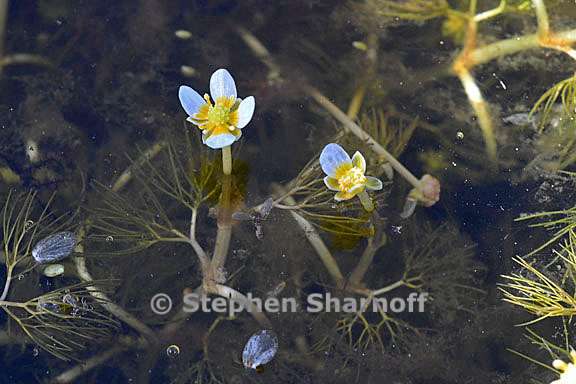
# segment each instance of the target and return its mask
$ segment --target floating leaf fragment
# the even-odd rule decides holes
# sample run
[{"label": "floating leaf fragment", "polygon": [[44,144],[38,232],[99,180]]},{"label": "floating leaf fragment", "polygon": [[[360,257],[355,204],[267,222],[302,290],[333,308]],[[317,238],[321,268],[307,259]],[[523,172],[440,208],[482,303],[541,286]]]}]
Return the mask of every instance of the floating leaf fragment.
[{"label": "floating leaf fragment", "polygon": [[37,262],[41,264],[53,262],[61,260],[69,256],[73,251],[76,244],[76,238],[74,233],[65,231],[63,232],[59,232],[49,236],[39,241],[32,250],[32,256]]},{"label": "floating leaf fragment", "polygon": [[245,367],[248,368],[254,369],[271,361],[277,353],[278,347],[278,339],[274,332],[270,330],[261,330],[250,337],[244,348],[242,356],[242,360]]}]

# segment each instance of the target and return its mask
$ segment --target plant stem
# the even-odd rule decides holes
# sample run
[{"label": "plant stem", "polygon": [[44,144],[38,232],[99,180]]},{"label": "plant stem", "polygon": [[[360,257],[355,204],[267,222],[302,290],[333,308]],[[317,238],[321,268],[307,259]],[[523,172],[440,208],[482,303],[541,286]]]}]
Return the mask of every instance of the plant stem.
[{"label": "plant stem", "polygon": [[190,222],[189,241],[190,245],[192,246],[200,262],[201,267],[203,275],[207,272],[209,268],[210,262],[209,258],[204,250],[197,241],[195,236],[196,230],[197,215],[198,211],[197,208],[193,208]]},{"label": "plant stem", "polygon": [[0,301],[4,301],[7,297],[10,287],[12,278],[13,270],[13,265],[8,265],[7,268],[5,284],[2,294],[0,297]]},{"label": "plant stem", "polygon": [[396,282],[385,287],[372,291],[373,296],[377,296],[387,292],[391,291],[404,285],[406,285],[405,284],[404,280],[400,280]]},{"label": "plant stem", "polygon": [[366,191],[365,189],[364,191],[363,191],[357,195],[364,209],[368,212],[372,212],[375,208],[373,202],[371,198]]},{"label": "plant stem", "polygon": [[[2,59],[4,55],[5,35],[7,19],[8,5],[8,0],[0,0],[0,59]],[[1,68],[0,66],[0,70],[1,72]]]},{"label": "plant stem", "polygon": [[224,175],[231,175],[232,171],[232,161],[231,146],[227,146],[227,147],[222,148],[222,161],[223,171]]},{"label": "plant stem", "polygon": [[[403,177],[415,188],[420,189],[420,184],[418,179],[391,154],[373,138],[368,134],[359,126],[345,113],[312,86],[306,85],[302,85],[303,90],[348,129],[359,138],[368,143],[374,152],[388,161],[395,170]],[[266,47],[252,34],[248,31],[242,28],[237,29],[240,36],[257,57],[272,71],[278,71],[279,67],[275,62]],[[369,37],[369,48],[373,48],[370,54],[369,60],[376,61],[376,52],[374,47],[377,46],[377,36]],[[358,100],[352,102],[349,111],[352,116],[355,112],[355,109],[360,107],[354,106],[354,103],[360,103],[364,96],[361,89],[357,95]]]},{"label": "plant stem", "polygon": [[463,86],[470,103],[471,104],[478,119],[479,125],[483,133],[487,152],[490,159],[496,164],[497,156],[497,149],[492,120],[487,104],[483,98],[480,90],[471,74],[465,67],[461,67],[458,71],[458,76]]},{"label": "plant stem", "polygon": [[[503,40],[474,49],[469,53],[468,60],[469,67],[480,65],[491,61],[497,58],[513,54],[530,49],[535,49],[540,47],[540,41],[538,34],[525,35]],[[576,43],[576,29],[560,32],[554,34],[556,38],[567,43]]]},{"label": "plant stem", "polygon": [[383,222],[376,212],[373,215],[373,220],[376,230],[374,236],[368,239],[367,245],[358,263],[350,275],[348,280],[352,285],[359,286],[364,278],[365,275],[372,264],[375,254],[386,242],[386,235],[384,234],[382,222]]},{"label": "plant stem", "polygon": [[[296,221],[303,231],[305,236],[315,250],[334,281],[339,286],[343,282],[344,278],[336,261],[316,230],[312,224],[296,212],[291,210],[290,213]],[[273,184],[272,188],[278,193],[276,194],[285,196],[284,202],[290,205],[294,205],[297,203],[292,196],[286,196],[286,195],[286,191],[278,184]]]},{"label": "plant stem", "polygon": [[549,35],[550,31],[549,19],[545,5],[543,0],[532,0],[533,6],[534,6],[537,18],[538,29],[538,33],[541,38],[545,38]]},{"label": "plant stem", "polygon": [[71,383],[73,382],[86,372],[104,363],[111,358],[127,349],[127,346],[119,345],[121,346],[116,346],[92,357],[68,370],[60,374],[55,378],[51,382],[60,384]]},{"label": "plant stem", "polygon": [[9,65],[29,64],[47,67],[50,68],[54,68],[54,64],[44,57],[38,55],[25,53],[12,53],[14,54],[5,55],[0,58],[0,71],[4,67],[11,66]]},{"label": "plant stem", "polygon": [[265,328],[272,328],[271,323],[267,317],[263,312],[259,311],[259,308],[255,307],[251,301],[242,293],[228,286],[220,284],[216,284],[214,287],[214,291],[208,293],[213,293],[226,298],[232,301],[240,302],[243,308],[247,310],[260,325]]},{"label": "plant stem", "polygon": [[483,21],[496,16],[502,13],[506,9],[506,5],[507,1],[505,0],[501,0],[501,1],[498,7],[481,13],[474,16],[474,20],[477,22]]},{"label": "plant stem", "polygon": [[13,307],[24,308],[26,307],[26,303],[15,302],[0,300],[0,307]]},{"label": "plant stem", "polygon": [[222,191],[218,207],[218,228],[215,246],[211,264],[212,273],[218,273],[224,267],[228,253],[231,237],[231,207],[230,202],[232,183],[232,177],[229,175],[224,175],[222,182]]},{"label": "plant stem", "polygon": [[355,135],[360,139],[368,144],[375,153],[388,161],[393,168],[415,188],[420,189],[421,187],[418,179],[401,163],[381,145],[371,136],[352,120],[333,103],[314,87],[307,85],[303,85],[303,88],[307,94],[311,97],[321,106]]},{"label": "plant stem", "polygon": [[155,143],[148,149],[134,162],[117,178],[112,187],[112,191],[117,192],[126,186],[128,182],[132,179],[133,175],[133,171],[137,168],[141,166],[146,162],[157,156],[166,146],[168,144],[164,141],[159,141]]},{"label": "plant stem", "polygon": [[[90,295],[102,301],[101,306],[122,321],[145,336],[151,343],[155,343],[158,341],[156,335],[153,330],[118,305],[111,301],[109,297],[95,286],[89,286],[85,288],[90,292]],[[92,282],[93,279],[88,270],[83,256],[73,258],[78,275],[83,282]],[[80,254],[84,254],[84,247],[82,241],[86,232],[83,227],[79,232],[78,237],[78,243],[75,250],[76,253]]]}]

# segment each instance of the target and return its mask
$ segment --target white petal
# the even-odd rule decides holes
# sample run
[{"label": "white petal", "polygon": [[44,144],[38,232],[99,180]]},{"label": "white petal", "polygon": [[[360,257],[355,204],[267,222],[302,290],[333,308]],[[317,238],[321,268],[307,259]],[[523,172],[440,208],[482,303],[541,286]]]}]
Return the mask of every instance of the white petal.
[{"label": "white petal", "polygon": [[359,193],[364,190],[365,190],[366,187],[364,185],[360,184],[354,186],[346,192],[349,194],[354,195],[355,195]]},{"label": "white petal", "polygon": [[223,133],[225,134],[213,135],[202,141],[209,147],[213,149],[220,149],[224,147],[228,146],[232,144],[236,141],[236,136],[230,133]]},{"label": "white petal", "polygon": [[178,94],[181,104],[183,108],[189,116],[194,116],[198,111],[200,107],[206,103],[206,102],[195,90],[190,87],[186,86],[180,86]]},{"label": "white petal", "polygon": [[210,81],[210,91],[212,99],[216,100],[218,98],[224,96],[228,97],[232,96],[235,98],[237,97],[237,93],[235,84],[234,80],[229,72],[225,69],[219,69],[212,74]]},{"label": "white petal", "polygon": [[407,198],[404,205],[402,212],[401,211],[400,216],[402,219],[406,219],[410,217],[414,212],[417,206],[417,200],[411,199],[412,198]]},{"label": "white petal", "polygon": [[366,161],[363,155],[358,151],[356,151],[353,156],[352,158],[352,162],[354,165],[355,166],[359,168],[364,172],[366,171]]},{"label": "white petal", "polygon": [[329,190],[334,191],[340,191],[340,189],[335,186],[337,185],[332,185],[330,182],[330,180],[336,180],[334,179],[333,179],[329,176],[327,176],[323,178],[324,182],[324,183]]},{"label": "white petal", "polygon": [[339,144],[331,143],[325,146],[320,156],[320,162],[322,169],[327,176],[335,177],[335,172],[338,167],[345,163],[351,163],[350,157]]},{"label": "white petal", "polygon": [[374,177],[368,176],[366,176],[367,180],[366,187],[371,190],[378,191],[382,189],[383,188],[383,184],[382,181]]},{"label": "white petal", "polygon": [[241,129],[245,127],[249,123],[252,118],[254,112],[255,106],[255,100],[253,96],[250,96],[242,100],[238,108],[238,123],[237,127]]},{"label": "white petal", "polygon": [[200,123],[194,120],[195,119],[189,116],[186,120],[187,121],[199,127],[200,127],[205,124],[207,123],[205,122],[200,122]]}]

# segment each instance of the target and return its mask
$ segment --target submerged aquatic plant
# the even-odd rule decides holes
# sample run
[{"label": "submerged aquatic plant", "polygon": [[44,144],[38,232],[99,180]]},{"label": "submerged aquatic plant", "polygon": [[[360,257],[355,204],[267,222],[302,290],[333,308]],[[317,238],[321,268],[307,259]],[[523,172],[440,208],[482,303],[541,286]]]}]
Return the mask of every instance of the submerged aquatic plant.
[{"label": "submerged aquatic plant", "polygon": [[0,306],[30,339],[40,347],[56,357],[66,360],[77,359],[79,353],[90,347],[93,341],[112,335],[119,323],[104,310],[102,301],[91,295],[97,289],[87,284],[77,284],[57,289],[22,302],[10,300],[10,293],[13,287],[14,274],[19,267],[19,276],[25,276],[39,264],[56,260],[69,255],[76,242],[74,233],[63,230],[69,228],[71,219],[75,216],[54,216],[49,209],[53,196],[43,208],[36,205],[36,192],[17,193],[10,191],[5,201],[2,213],[2,252],[6,269],[6,279],[0,299]]},{"label": "submerged aquatic plant", "polygon": [[226,69],[219,69],[212,74],[210,81],[210,95],[206,94],[202,97],[198,92],[187,86],[179,86],[179,98],[182,106],[189,116],[187,120],[202,129],[202,141],[212,149],[223,149],[223,166],[225,174],[231,174],[231,153],[230,146],[242,136],[242,129],[251,121],[255,107],[255,100],[252,95],[242,100],[237,97],[236,85],[232,76]]},{"label": "submerged aquatic plant", "polygon": [[[476,68],[495,59],[530,49],[538,48],[558,50],[576,60],[576,50],[572,47],[576,39],[573,29],[560,32],[554,30],[551,26],[547,8],[555,5],[556,1],[532,0],[501,0],[497,6],[491,9],[480,9],[487,4],[476,1],[462,2],[449,2],[441,0],[371,0],[368,8],[374,11],[374,15],[398,18],[410,21],[422,22],[436,18],[444,18],[441,28],[444,35],[451,38],[463,48],[455,57],[451,65],[451,73],[458,77],[470,104],[476,116],[484,139],[486,152],[494,166],[497,162],[497,135],[494,114],[486,100],[473,73]],[[481,42],[489,40],[480,35],[486,31],[481,25],[504,15],[529,11],[535,13],[538,29],[537,33],[531,33],[485,44]],[[573,79],[567,79],[554,86],[537,101],[533,111],[544,105],[544,114],[548,116],[550,107],[560,95],[563,104],[573,117],[574,111],[569,107],[574,104]]]},{"label": "submerged aquatic plant", "polygon": [[366,162],[362,154],[357,151],[352,158],[346,153],[342,147],[334,143],[325,146],[320,156],[320,162],[322,169],[327,176],[323,179],[325,184],[331,191],[338,191],[333,198],[337,201],[342,201],[351,199],[356,196],[358,196],[364,208],[369,212],[374,211],[374,206],[371,199],[365,190],[372,190],[377,191],[382,189],[383,185],[381,181],[377,178],[365,175],[366,169]]},{"label": "submerged aquatic plant", "polygon": [[[552,216],[547,222],[532,225],[536,227],[554,227],[556,231],[549,240],[536,249],[540,251],[549,246],[554,247],[550,255],[553,260],[541,260],[541,253],[538,261],[530,262],[521,257],[517,257],[513,260],[522,268],[517,272],[503,276],[505,282],[501,284],[500,289],[504,296],[504,300],[521,308],[537,317],[521,325],[528,325],[538,322],[551,320],[551,318],[560,319],[563,325],[563,336],[565,347],[559,347],[553,342],[545,339],[529,328],[526,328],[528,338],[532,343],[553,354],[555,358],[552,364],[561,378],[550,384],[562,384],[573,383],[576,378],[576,352],[572,349],[571,322],[573,317],[576,313],[576,298],[574,294],[574,288],[576,284],[576,232],[572,218],[567,211],[559,211],[532,215],[528,218],[539,218]],[[520,352],[512,351],[516,354],[538,365],[551,369],[545,364]],[[573,362],[566,363],[559,358],[557,353],[569,356]],[[558,219],[553,218],[557,215],[564,216]],[[536,251],[532,251],[529,255],[534,255]]]},{"label": "submerged aquatic plant", "polygon": [[22,303],[16,302],[0,302],[0,304],[8,315],[16,322],[28,337],[39,346],[51,354],[63,360],[78,360],[80,352],[84,351],[93,346],[94,340],[103,341],[112,336],[120,326],[119,322],[106,311],[103,306],[105,302],[93,296],[94,288],[87,284],[82,283],[55,290]]},{"label": "submerged aquatic plant", "polygon": [[534,105],[530,113],[531,116],[540,111],[542,115],[540,119],[540,131],[542,131],[547,123],[549,123],[552,118],[555,111],[555,106],[559,98],[562,105],[562,110],[561,114],[568,120],[573,120],[576,116],[576,74],[559,82],[545,92]]}]

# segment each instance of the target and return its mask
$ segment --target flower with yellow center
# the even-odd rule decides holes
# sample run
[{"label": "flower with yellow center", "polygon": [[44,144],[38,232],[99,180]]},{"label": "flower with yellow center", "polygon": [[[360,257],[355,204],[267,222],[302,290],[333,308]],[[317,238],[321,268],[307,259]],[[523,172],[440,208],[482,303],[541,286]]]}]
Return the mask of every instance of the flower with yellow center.
[{"label": "flower with yellow center", "polygon": [[332,143],[325,146],[320,156],[320,165],[327,176],[323,179],[325,184],[331,191],[337,191],[334,197],[336,201],[342,201],[351,199],[358,195],[362,204],[367,211],[372,211],[374,207],[371,200],[366,191],[367,190],[381,190],[383,186],[379,179],[365,175],[366,167],[366,163],[365,159],[361,153],[357,151],[351,158],[340,145]]},{"label": "flower with yellow center", "polygon": [[210,95],[206,94],[202,97],[198,92],[187,86],[179,86],[179,98],[182,106],[188,115],[188,121],[199,127],[202,131],[202,141],[209,147],[215,149],[221,149],[229,146],[241,137],[242,129],[251,121],[255,107],[255,100],[252,95],[244,99],[237,98],[237,92],[234,80],[230,73],[225,69],[217,69],[210,78]]},{"label": "flower with yellow center", "polygon": [[576,383],[576,351],[570,350],[570,355],[572,362],[568,363],[561,360],[554,360],[552,364],[554,368],[560,371],[560,378],[550,383],[551,384],[572,384]]}]

